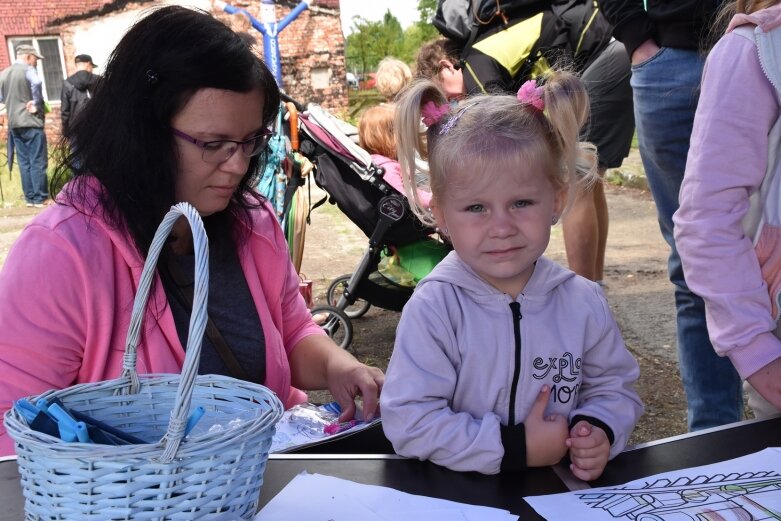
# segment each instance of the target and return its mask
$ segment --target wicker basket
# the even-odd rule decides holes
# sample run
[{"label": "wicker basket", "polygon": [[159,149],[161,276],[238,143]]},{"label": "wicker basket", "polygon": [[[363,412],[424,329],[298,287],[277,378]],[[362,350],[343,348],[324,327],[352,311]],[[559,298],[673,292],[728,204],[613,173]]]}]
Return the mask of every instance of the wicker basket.
[{"label": "wicker basket", "polygon": [[[181,202],[167,214],[155,235],[142,275],[135,301],[128,335],[122,375],[116,380],[82,384],[28,398],[34,404],[39,398],[58,398],[67,406],[151,443],[115,446],[86,443],[69,443],[31,429],[23,417],[12,407],[4,417],[6,429],[15,442],[27,520],[188,520],[197,519],[224,520],[251,519],[256,510],[275,425],[283,411],[278,398],[265,387],[223,376],[196,376],[205,324],[208,289],[208,244],[201,220],[195,209]],[[159,254],[175,221],[183,214],[189,220],[195,243],[195,293],[185,360],[181,375],[138,375],[136,369],[136,350],[149,291]],[[244,418],[233,428],[183,438],[191,404],[206,408],[205,417]]]}]

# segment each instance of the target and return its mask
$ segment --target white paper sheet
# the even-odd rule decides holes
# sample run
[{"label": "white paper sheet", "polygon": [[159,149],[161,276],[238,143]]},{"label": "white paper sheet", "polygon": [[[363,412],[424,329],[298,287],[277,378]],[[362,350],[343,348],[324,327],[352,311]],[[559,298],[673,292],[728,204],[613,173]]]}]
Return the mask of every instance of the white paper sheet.
[{"label": "white paper sheet", "polygon": [[391,488],[356,483],[351,481],[318,474],[300,473],[255,516],[254,521],[296,521],[301,520],[322,521],[407,521],[424,519],[428,521],[517,521],[518,517],[505,510],[466,504],[404,493]]},{"label": "white paper sheet", "polygon": [[532,496],[523,498],[541,515],[548,520],[606,521],[679,520],[726,520],[759,521],[781,519],[781,448],[769,448],[747,456],[714,464],[655,475],[630,482],[621,486],[598,488],[544,496]]}]

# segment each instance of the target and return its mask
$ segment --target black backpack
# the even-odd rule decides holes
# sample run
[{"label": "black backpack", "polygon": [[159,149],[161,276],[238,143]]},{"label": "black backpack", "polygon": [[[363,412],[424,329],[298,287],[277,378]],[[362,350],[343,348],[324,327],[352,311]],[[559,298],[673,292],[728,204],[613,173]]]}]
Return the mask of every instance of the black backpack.
[{"label": "black backpack", "polygon": [[464,47],[472,39],[484,28],[489,28],[516,18],[525,11],[533,12],[538,11],[546,6],[551,4],[550,0],[438,0],[437,10],[433,19],[432,23],[442,35]]},{"label": "black backpack", "polygon": [[[595,0],[439,0],[437,12],[433,23],[443,35],[463,46],[461,65],[466,65],[465,80],[468,92],[513,91],[537,69],[537,62],[544,57],[549,65],[562,58],[570,60],[578,72],[586,69],[608,44],[612,36],[612,27],[603,16]],[[491,56],[473,49],[474,45],[490,37],[500,36],[517,24],[543,14],[538,31],[539,37],[531,46],[529,41],[523,42],[531,51],[512,75],[506,67],[495,62]],[[507,34],[508,44],[521,43],[511,39],[512,34]]]}]

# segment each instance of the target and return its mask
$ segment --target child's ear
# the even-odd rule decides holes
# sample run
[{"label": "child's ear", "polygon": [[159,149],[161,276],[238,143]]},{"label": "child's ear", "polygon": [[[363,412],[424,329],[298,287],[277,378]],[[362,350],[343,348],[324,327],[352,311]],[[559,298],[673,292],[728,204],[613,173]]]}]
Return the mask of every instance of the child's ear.
[{"label": "child's ear", "polygon": [[429,208],[433,215],[436,222],[437,227],[441,230],[447,229],[447,225],[446,220],[444,214],[442,210],[436,201],[436,199],[432,197]]},{"label": "child's ear", "polygon": [[566,208],[569,195],[567,188],[563,188],[556,191],[554,198],[553,210],[557,221],[559,217],[560,218]]}]

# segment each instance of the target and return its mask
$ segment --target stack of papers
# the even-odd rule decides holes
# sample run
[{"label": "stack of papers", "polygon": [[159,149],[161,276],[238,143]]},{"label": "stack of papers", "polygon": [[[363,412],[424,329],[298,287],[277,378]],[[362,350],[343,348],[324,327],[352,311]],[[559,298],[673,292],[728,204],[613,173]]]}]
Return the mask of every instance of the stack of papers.
[{"label": "stack of papers", "polygon": [[406,521],[422,519],[429,521],[517,521],[518,517],[505,510],[467,504],[404,493],[387,487],[360,484],[334,477],[303,472],[297,476],[255,516],[254,521],[326,520],[333,521]]}]

